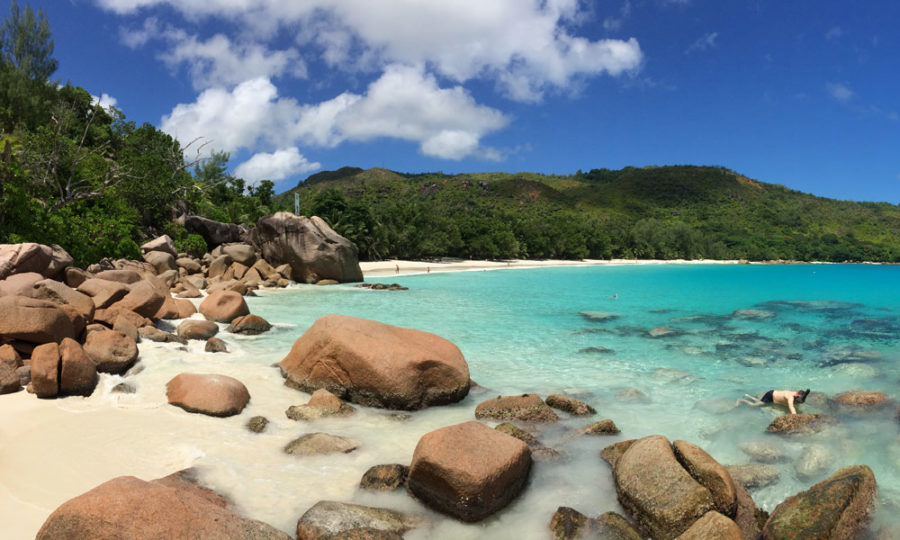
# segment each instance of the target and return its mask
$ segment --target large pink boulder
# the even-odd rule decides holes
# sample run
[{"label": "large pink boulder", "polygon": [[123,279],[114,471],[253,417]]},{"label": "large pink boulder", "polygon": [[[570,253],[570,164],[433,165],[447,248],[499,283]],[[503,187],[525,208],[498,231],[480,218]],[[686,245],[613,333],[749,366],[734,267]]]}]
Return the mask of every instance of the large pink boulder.
[{"label": "large pink boulder", "polygon": [[52,342],[59,343],[64,337],[77,338],[84,326],[83,318],[81,322],[81,329],[76,327],[77,321],[73,321],[73,317],[63,307],[52,302],[20,296],[5,296],[0,298],[0,342],[19,340],[35,344]]},{"label": "large pink boulder", "polygon": [[94,301],[88,296],[77,291],[58,281],[48,279],[44,279],[34,284],[33,288],[28,296],[38,299],[47,300],[61,305],[66,304],[70,305],[82,315],[86,321],[92,320],[95,309]]},{"label": "large pink boulder", "polygon": [[479,521],[503,508],[519,494],[527,481],[532,462],[530,449],[524,442],[489,428],[476,420],[431,431],[421,438],[414,452],[407,483],[408,491],[431,508],[469,522]]},{"label": "large pink boulder", "polygon": [[110,307],[118,307],[130,310],[144,317],[154,317],[163,305],[165,301],[165,296],[152,284],[148,280],[143,280],[129,285],[129,292],[120,300]]},{"label": "large pink boulder", "polygon": [[59,393],[59,373],[60,355],[59,346],[55,343],[46,343],[36,347],[32,353],[31,360],[31,382],[35,395],[40,398],[49,398],[56,397]]},{"label": "large pink boulder", "polygon": [[168,402],[190,412],[220,417],[232,416],[240,413],[249,401],[250,395],[245,385],[236,379],[227,376],[215,374],[197,374],[181,373],[167,383],[167,394]]},{"label": "large pink boulder", "polygon": [[242,295],[236,292],[227,290],[221,290],[212,293],[203,300],[199,307],[199,312],[208,319],[219,322],[230,322],[237,317],[249,314],[249,309]]},{"label": "large pink boulder", "polygon": [[88,396],[92,394],[96,386],[98,378],[96,366],[84,350],[81,344],[71,338],[65,338],[59,345],[60,364],[59,375],[59,393],[63,395],[77,395]]},{"label": "large pink boulder", "polygon": [[91,297],[96,309],[105,309],[124,297],[129,291],[127,284],[104,279],[92,278],[88,278],[77,286],[77,291]]},{"label": "large pink boulder", "polygon": [[88,335],[84,345],[85,351],[94,364],[98,372],[117,374],[125,373],[136,361],[138,356],[138,350],[135,340],[131,337],[121,332],[114,330],[92,332]]},{"label": "large pink boulder", "polygon": [[141,245],[142,254],[146,254],[150,252],[160,252],[169,254],[175,258],[177,255],[177,251],[173,240],[167,235],[162,235]]},{"label": "large pink boulder", "polygon": [[73,259],[64,249],[56,245],[49,246],[33,243],[23,243],[19,244],[0,244],[0,280],[14,274],[29,272],[36,272],[45,277],[56,278],[66,267],[71,266]]},{"label": "large pink boulder", "polygon": [[230,540],[289,540],[290,536],[264,523],[239,516],[229,508],[225,499],[211,491],[194,484],[183,476],[176,474],[165,478],[147,482],[131,476],[117,477],[61,505],[46,520],[36,536],[36,540],[78,540],[92,538],[174,539],[179,538]]},{"label": "large pink boulder", "polygon": [[315,216],[311,218],[296,216],[287,212],[279,212],[271,216],[261,218],[250,234],[252,243],[261,251],[264,259],[274,265],[289,264],[291,268],[291,278],[298,282],[313,283],[325,279],[332,279],[341,282],[355,282],[362,281],[363,277],[358,260],[358,250],[354,244],[334,231],[324,220]]},{"label": "large pink boulder", "polygon": [[320,388],[325,388],[339,397],[362,405],[405,410],[415,410],[430,406],[457,402],[467,395],[469,388],[469,369],[461,352],[453,343],[433,334],[417,330],[397,327],[369,320],[339,315],[329,315],[319,319],[294,344],[290,352],[279,364],[288,385],[310,393]]},{"label": "large pink boulder", "polygon": [[45,278],[40,274],[35,272],[22,273],[14,274],[0,281],[0,296],[31,296],[31,291],[34,285]]}]

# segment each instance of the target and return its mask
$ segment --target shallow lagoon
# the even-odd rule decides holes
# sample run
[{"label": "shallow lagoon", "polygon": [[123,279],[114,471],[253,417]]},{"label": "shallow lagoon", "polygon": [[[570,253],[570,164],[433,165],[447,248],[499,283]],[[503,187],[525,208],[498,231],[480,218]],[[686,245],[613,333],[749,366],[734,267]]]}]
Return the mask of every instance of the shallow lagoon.
[{"label": "shallow lagoon", "polygon": [[[671,266],[588,267],[452,273],[374,279],[409,286],[409,291],[372,291],[347,285],[268,291],[248,300],[251,310],[277,325],[271,333],[253,338],[220,334],[233,348],[229,355],[210,355],[195,341],[186,352],[171,344],[141,344],[144,370],[131,378],[136,394],[110,393],[119,377],[105,377],[98,392],[88,400],[60,400],[57,406],[72,414],[65,428],[91,438],[92,447],[106,447],[117,474],[128,474],[128,462],[154,461],[155,470],[173,471],[186,466],[196,466],[202,480],[231,498],[244,513],[292,533],[298,516],[320,499],[339,500],[416,512],[432,518],[430,527],[407,535],[411,538],[542,538],[557,506],[570,506],[591,516],[610,510],[619,510],[608,467],[598,452],[612,442],[656,433],[697,443],[725,465],[751,462],[739,443],[761,441],[774,444],[785,456],[774,464],[780,474],[778,482],[750,492],[765,510],[848,464],[865,463],[873,469],[880,489],[878,524],[900,525],[900,441],[894,409],[860,418],[842,417],[842,426],[815,440],[785,440],[763,433],[775,413],[769,409],[733,408],[735,398],[773,388],[808,388],[831,396],[850,389],[880,390],[897,399],[900,360],[900,267],[859,265],[724,266]],[[472,419],[476,404],[492,396],[528,392],[563,393],[589,401],[599,412],[590,420],[569,417],[536,431],[542,441],[566,454],[558,463],[538,462],[525,493],[503,512],[478,524],[464,525],[434,514],[403,494],[364,493],[356,487],[367,467],[381,463],[408,463],[420,435],[439,427]],[[284,387],[278,369],[272,367],[311,323],[328,312],[352,315],[433,332],[458,344],[469,364],[472,377],[481,387],[459,404],[402,415],[362,407],[354,417],[298,423],[284,417],[286,407],[306,402],[309,395]],[[205,418],[165,405],[165,383],[181,371],[225,373],[241,379],[251,391],[251,403],[241,415],[228,419]],[[354,437],[364,444],[353,454],[310,458],[283,455],[280,448],[298,436],[316,430]],[[603,418],[612,418],[623,432],[617,437],[569,438],[569,430]],[[825,469],[801,477],[794,467],[798,457],[812,445],[827,456]],[[248,418],[261,413],[272,421],[265,433],[256,435],[243,428]],[[638,389],[645,398],[630,400],[615,397],[626,389]],[[94,433],[90,429],[101,419],[121,428]],[[667,336],[650,337],[654,327],[672,330]],[[30,444],[26,437],[16,443],[26,452]]]}]

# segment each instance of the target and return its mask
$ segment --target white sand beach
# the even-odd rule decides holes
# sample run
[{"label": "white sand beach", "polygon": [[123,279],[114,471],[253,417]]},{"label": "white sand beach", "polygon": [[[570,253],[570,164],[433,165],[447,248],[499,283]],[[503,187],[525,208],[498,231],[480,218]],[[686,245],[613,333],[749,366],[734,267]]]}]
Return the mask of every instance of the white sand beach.
[{"label": "white sand beach", "polygon": [[739,260],[651,260],[617,259],[606,260],[594,259],[572,260],[538,260],[516,259],[505,261],[479,260],[445,260],[433,262],[423,261],[393,260],[361,262],[360,265],[365,277],[379,277],[437,272],[452,272],[549,267],[580,266],[611,266],[634,265],[687,264],[693,265],[702,264],[741,264]]}]

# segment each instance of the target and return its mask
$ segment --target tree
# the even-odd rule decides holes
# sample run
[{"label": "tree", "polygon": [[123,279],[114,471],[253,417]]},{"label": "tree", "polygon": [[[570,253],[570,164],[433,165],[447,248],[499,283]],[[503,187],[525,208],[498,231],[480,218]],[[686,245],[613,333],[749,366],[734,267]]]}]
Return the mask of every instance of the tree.
[{"label": "tree", "polygon": [[24,11],[20,9],[16,0],[12,0],[10,6],[10,14],[0,27],[0,48],[3,63],[14,68],[33,81],[46,82],[58,67],[58,62],[52,56],[54,48],[49,22],[43,10],[39,9],[36,17],[30,5],[26,5]]}]

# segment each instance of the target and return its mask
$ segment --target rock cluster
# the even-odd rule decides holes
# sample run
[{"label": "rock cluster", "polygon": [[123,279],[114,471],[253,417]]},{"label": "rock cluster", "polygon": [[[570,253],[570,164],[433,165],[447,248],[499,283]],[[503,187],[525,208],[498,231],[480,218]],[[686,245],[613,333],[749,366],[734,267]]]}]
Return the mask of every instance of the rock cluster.
[{"label": "rock cluster", "polygon": [[[725,468],[698,446],[685,441],[670,442],[663,436],[651,436],[640,439],[620,442],[604,449],[603,458],[611,464],[618,499],[641,534],[654,538],[761,538],[769,539],[808,538],[856,538],[865,531],[872,513],[876,485],[871,470],[865,466],[846,467],[808,490],[786,499],[769,516],[758,510],[740,480],[731,474],[740,472],[733,467]],[[552,530],[579,531],[591,525],[587,518],[567,512],[558,513],[551,525]],[[577,538],[574,534],[565,533],[557,538]]]}]

